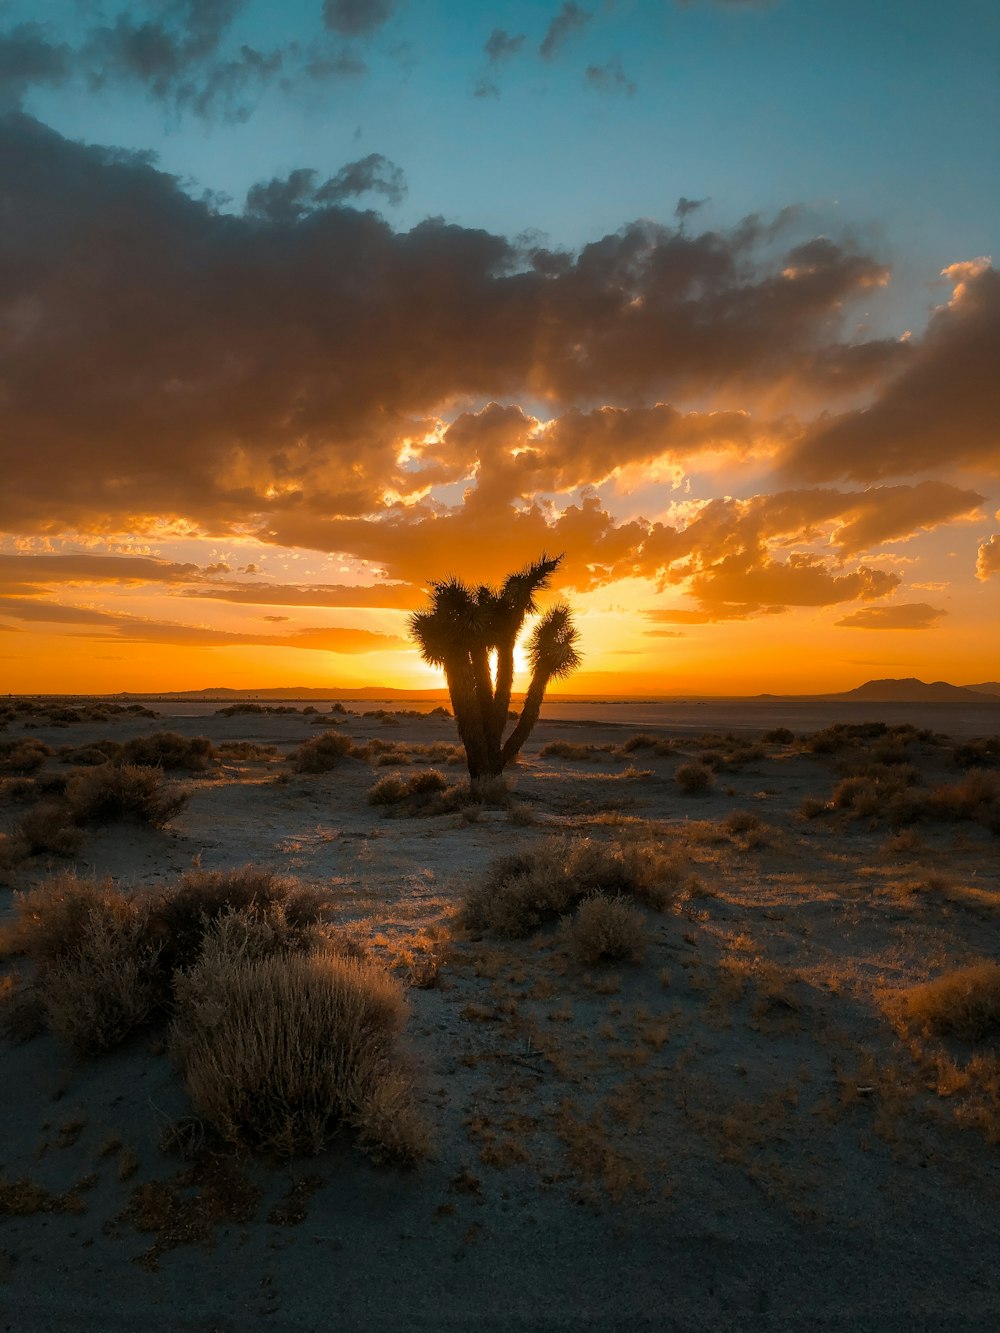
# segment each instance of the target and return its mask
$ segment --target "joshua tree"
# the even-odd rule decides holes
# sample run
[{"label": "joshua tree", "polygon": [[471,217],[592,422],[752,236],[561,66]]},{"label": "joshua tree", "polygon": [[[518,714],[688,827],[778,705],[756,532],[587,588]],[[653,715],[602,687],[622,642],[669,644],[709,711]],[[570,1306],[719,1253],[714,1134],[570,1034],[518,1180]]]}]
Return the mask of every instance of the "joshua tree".
[{"label": "joshua tree", "polygon": [[[474,590],[455,577],[431,583],[432,608],[414,614],[409,625],[426,662],[444,668],[460,738],[466,751],[470,779],[499,775],[519,752],[537,720],[548,682],[570,674],[580,662],[575,647],[577,633],[568,607],[561,604],[548,610],[533,630],[528,646],[532,675],[520,715],[509,735],[504,739],[512,691],[515,644],[526,617],[536,612],[535,593],[547,584],[563,557],[545,557],[507,578],[499,589],[484,585]],[[495,654],[495,671],[491,674],[490,655]]]}]

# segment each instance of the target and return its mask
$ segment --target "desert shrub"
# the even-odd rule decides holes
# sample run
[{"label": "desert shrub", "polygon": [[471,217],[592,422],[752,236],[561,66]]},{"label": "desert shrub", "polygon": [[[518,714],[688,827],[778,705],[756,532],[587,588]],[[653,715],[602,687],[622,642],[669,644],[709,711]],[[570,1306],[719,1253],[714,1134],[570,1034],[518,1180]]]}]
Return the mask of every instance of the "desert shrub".
[{"label": "desert shrub", "polygon": [[1000,736],[991,736],[971,741],[956,747],[954,754],[955,763],[961,768],[990,767],[1000,764]]},{"label": "desert shrub", "polygon": [[505,804],[509,792],[503,779],[450,785],[444,775],[435,769],[428,769],[405,778],[397,774],[389,774],[377,781],[368,792],[368,803],[406,815],[438,815],[466,810],[478,805],[494,803]]},{"label": "desert shrub", "polygon": [[453,716],[450,710],[441,705],[436,706],[427,713],[427,717],[439,717],[449,719]]},{"label": "desert shrub", "polygon": [[197,1112],[213,1123],[226,1140],[247,1149],[285,1157],[301,1152],[320,1152],[332,1136],[346,1127],[359,1133],[363,1145],[373,1152],[411,1162],[426,1150],[426,1137],[412,1110],[412,1099],[395,1061],[394,1047],[407,1013],[401,985],[373,963],[327,952],[235,960],[224,948],[205,949],[198,963],[177,980],[177,1017],[171,1029],[171,1048]]},{"label": "desert shrub", "polygon": [[563,918],[562,933],[570,952],[579,963],[589,967],[602,961],[642,961],[646,940],[644,917],[620,895],[611,896],[604,893],[595,893],[582,900],[573,916]]},{"label": "desert shrub", "polygon": [[711,789],[714,784],[714,776],[710,767],[703,763],[690,763],[679,766],[674,775],[675,781],[684,794],[696,794],[706,792]]},{"label": "desert shrub", "polygon": [[588,839],[549,838],[531,850],[502,858],[492,865],[481,880],[468,889],[460,909],[460,920],[465,927],[514,938],[528,935],[540,925],[572,909],[575,904],[594,893],[630,896],[657,910],[666,910],[675,896],[679,875],[677,862],[652,843],[595,843]]},{"label": "desert shrub", "polygon": [[106,765],[76,774],[66,785],[66,798],[75,821],[79,823],[100,822],[130,818],[155,827],[162,827],[181,810],[189,798],[189,793],[168,786],[160,769],[133,765]]},{"label": "desert shrub", "polygon": [[205,736],[188,738],[174,732],[158,732],[146,737],[138,737],[128,741],[123,748],[123,759],[126,764],[150,766],[170,770],[204,771],[218,763],[218,756],[210,740]]},{"label": "desert shrub", "polygon": [[23,738],[15,741],[0,743],[0,773],[21,774],[29,774],[37,772],[54,752],[50,746],[35,738]]},{"label": "desert shrub", "polygon": [[961,781],[936,787],[927,795],[921,810],[928,818],[949,822],[969,820],[982,824],[995,833],[1000,833],[1000,776],[981,769],[972,769]]},{"label": "desert shrub", "polygon": [[102,739],[91,744],[80,746],[64,746],[59,749],[58,756],[61,763],[69,763],[85,766],[96,766],[106,762],[123,762],[124,748],[119,742],[107,739]]},{"label": "desert shrub", "polygon": [[794,733],[789,729],[785,727],[777,727],[764,732],[762,738],[763,742],[770,744],[791,745],[795,739]]},{"label": "desert shrub", "polygon": [[551,757],[583,761],[599,761],[606,755],[612,752],[613,747],[577,743],[565,741],[552,741],[543,746],[539,752],[541,758]]},{"label": "desert shrub", "polygon": [[6,779],[0,782],[0,796],[4,803],[11,802],[26,802],[34,799],[38,794],[36,780],[30,777],[18,777]]},{"label": "desert shrub", "polygon": [[331,731],[327,731],[303,743],[298,749],[291,752],[288,757],[293,769],[302,773],[323,773],[334,769],[352,750],[352,743],[348,737]]},{"label": "desert shrub", "polygon": [[15,835],[23,841],[28,855],[50,853],[61,856],[73,856],[79,851],[83,841],[83,835],[75,825],[69,807],[64,803],[41,802],[32,808],[16,825]]},{"label": "desert shrub", "polygon": [[908,765],[890,766],[875,763],[862,766],[860,770],[845,778],[833,789],[832,804],[835,808],[850,810],[854,815],[862,817],[884,817],[894,822],[905,821],[903,810],[898,798],[920,778],[916,770]]},{"label": "desert shrub", "polygon": [[724,758],[726,767],[730,769],[737,769],[749,763],[759,762],[767,758],[767,752],[762,744],[752,744],[743,742],[725,754]]},{"label": "desert shrub", "polygon": [[113,1046],[148,1018],[156,1002],[156,948],[150,942],[146,926],[148,903],[115,887],[112,881],[82,880],[68,874],[57,877],[29,894],[17,896],[13,944],[36,964],[37,990],[48,1024],[77,1054]]},{"label": "desert shrub", "polygon": [[741,810],[734,810],[725,818],[724,827],[729,834],[741,834],[760,830],[762,823],[759,817],[752,812]]},{"label": "desert shrub", "polygon": [[208,930],[219,920],[242,912],[247,930],[256,923],[262,936],[270,932],[274,950],[307,948],[315,941],[315,926],[321,919],[328,900],[320,890],[301,885],[297,881],[248,864],[240,869],[221,871],[189,871],[174,885],[159,892],[151,901],[148,924],[150,937],[160,951],[161,965],[168,974],[190,966],[197,960]]},{"label": "desert shrub", "polygon": [[804,819],[812,820],[829,811],[832,807],[829,803],[813,797],[807,797],[802,800],[799,809],[800,814]]},{"label": "desert shrub", "polygon": [[17,834],[8,834],[0,831],[0,870],[9,870],[15,868],[30,854],[26,844]]},{"label": "desert shrub", "polygon": [[622,750],[627,753],[631,753],[639,749],[646,748],[654,749],[658,743],[659,738],[649,733],[636,733],[624,741],[621,746]]},{"label": "desert shrub", "polygon": [[908,1016],[939,1034],[957,1037],[969,1041],[976,1041],[989,1036],[1000,1027],[1000,963],[986,961],[946,973],[932,981],[908,989],[902,996],[902,1003]]},{"label": "desert shrub", "polygon": [[278,747],[272,744],[257,743],[243,740],[221,742],[217,748],[220,758],[230,761],[264,761],[278,757],[279,753]]}]

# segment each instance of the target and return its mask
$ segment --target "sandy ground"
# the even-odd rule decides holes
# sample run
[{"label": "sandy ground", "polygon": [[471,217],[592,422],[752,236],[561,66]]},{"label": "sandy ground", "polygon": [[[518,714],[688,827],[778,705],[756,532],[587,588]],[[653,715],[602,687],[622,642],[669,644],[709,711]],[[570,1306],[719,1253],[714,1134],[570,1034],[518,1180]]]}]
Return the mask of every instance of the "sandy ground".
[{"label": "sandy ground", "polygon": [[[411,986],[407,1044],[418,1100],[434,1133],[433,1157],[410,1171],[373,1166],[344,1141],[320,1157],[278,1166],[211,1153],[193,1164],[161,1151],[160,1133],[192,1109],[155,1032],[97,1059],[75,1065],[49,1034],[2,1046],[0,1178],[37,1183],[75,1209],[0,1218],[0,1329],[31,1333],[53,1330],[321,1330],[337,1328],[772,1330],[981,1330],[1000,1328],[1000,1159],[975,1082],[960,1077],[981,1049],[939,1042],[893,1025],[893,999],[908,986],[1000,952],[1000,879],[996,837],[976,823],[923,823],[903,834],[841,811],[803,818],[803,799],[830,800],[841,755],[815,754],[799,743],[766,745],[762,756],[720,771],[710,792],[683,796],[673,773],[705,751],[688,729],[668,752],[620,749],[633,727],[555,722],[539,725],[511,778],[514,805],[469,816],[389,817],[366,801],[378,776],[419,771],[420,758],[403,767],[349,759],[326,775],[292,775],[283,755],[321,730],[310,715],[113,719],[62,726],[10,724],[0,740],[33,735],[57,747],[161,731],[278,745],[279,754],[180,779],[193,798],[164,831],[125,825],[88,829],[76,870],[152,887],[192,867],[270,866],[325,888],[335,908],[404,979],[438,968],[436,986]],[[667,914],[648,913],[645,961],[584,969],[569,956],[555,927],[519,942],[467,936],[454,927],[455,904],[497,856],[554,836],[653,842],[677,853],[682,888]],[[198,1240],[175,1221],[149,1232],[129,1207],[139,1184],[161,1180],[208,1219]],[[405,744],[455,741],[453,722],[440,718],[380,720],[352,715],[340,731]],[[930,785],[960,779],[951,739],[909,743],[906,754]],[[1,875],[0,913],[67,862],[41,856]],[[552,740],[615,748],[579,760],[539,753]],[[739,833],[725,825],[733,811],[750,811],[762,825]],[[0,830],[10,830],[25,806],[3,801]],[[948,710],[936,708],[925,725],[947,732]]]}]

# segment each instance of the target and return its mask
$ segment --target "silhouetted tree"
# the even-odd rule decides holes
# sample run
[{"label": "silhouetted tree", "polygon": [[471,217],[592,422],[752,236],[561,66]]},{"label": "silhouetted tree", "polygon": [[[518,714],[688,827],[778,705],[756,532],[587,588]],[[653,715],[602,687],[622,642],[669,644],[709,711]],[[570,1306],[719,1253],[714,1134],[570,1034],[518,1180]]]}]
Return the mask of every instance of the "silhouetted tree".
[{"label": "silhouetted tree", "polygon": [[[546,586],[563,557],[545,557],[507,578],[499,589],[484,585],[474,590],[455,577],[431,583],[432,608],[413,614],[409,625],[427,663],[444,668],[460,738],[465,748],[471,780],[500,774],[519,752],[539,716],[544,693],[550,681],[570,674],[580,662],[575,647],[577,635],[568,606],[558,605],[547,611],[533,630],[528,646],[532,675],[519,717],[509,735],[504,739],[510,706],[514,669],[514,649],[525,619],[536,612],[535,593]],[[491,673],[490,656],[495,653],[495,671]]]}]

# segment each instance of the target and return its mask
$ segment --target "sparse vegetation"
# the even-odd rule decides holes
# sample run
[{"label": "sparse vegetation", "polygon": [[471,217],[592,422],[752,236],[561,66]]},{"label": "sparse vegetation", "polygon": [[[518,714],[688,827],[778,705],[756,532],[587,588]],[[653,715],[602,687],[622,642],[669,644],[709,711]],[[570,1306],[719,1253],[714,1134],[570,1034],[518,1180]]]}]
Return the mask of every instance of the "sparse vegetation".
[{"label": "sparse vegetation", "polygon": [[133,738],[122,746],[122,758],[125,764],[155,767],[165,770],[185,770],[193,772],[201,772],[213,767],[218,763],[218,754],[210,740],[204,736],[189,738],[175,732],[163,731],[144,737]]},{"label": "sparse vegetation", "polygon": [[674,775],[675,781],[682,792],[687,795],[701,794],[711,790],[714,784],[714,776],[711,768],[704,763],[696,762],[680,765]]},{"label": "sparse vegetation", "polygon": [[194,1105],[228,1141],[248,1149],[287,1158],[298,1152],[318,1153],[335,1133],[347,1127],[357,1132],[363,1147],[377,1156],[412,1162],[427,1151],[427,1132],[413,1109],[408,1086],[395,1057],[394,1046],[407,1014],[401,986],[373,963],[328,952],[250,959],[209,947],[178,982],[178,1009],[170,1046]]},{"label": "sparse vegetation", "polygon": [[159,769],[134,765],[105,764],[74,775],[66,785],[66,799],[74,820],[83,824],[130,818],[157,828],[166,824],[183,808],[190,796],[183,790],[170,786]]},{"label": "sparse vegetation", "polygon": [[943,974],[934,980],[908,989],[901,997],[906,1015],[940,1035],[956,1037],[966,1041],[980,1041],[1000,1030],[1000,963],[987,961]]},{"label": "sparse vegetation", "polygon": [[297,772],[315,774],[328,772],[336,768],[342,761],[352,753],[352,743],[349,737],[333,731],[327,731],[306,741],[288,756],[292,768]]},{"label": "sparse vegetation", "polygon": [[31,774],[37,772],[54,752],[52,747],[35,738],[23,738],[18,740],[0,743],[0,774]]},{"label": "sparse vegetation", "polygon": [[591,966],[604,961],[642,961],[646,941],[644,917],[619,894],[614,895],[598,892],[585,898],[572,916],[563,918],[562,929],[567,946],[577,962],[585,966]]},{"label": "sparse vegetation", "polygon": [[658,911],[667,910],[677,890],[679,878],[678,863],[653,844],[606,844],[584,839],[550,838],[534,849],[497,860],[481,881],[467,891],[460,914],[461,923],[473,930],[488,930],[500,936],[517,937],[528,935],[546,921],[555,919],[595,892],[632,897]]}]

